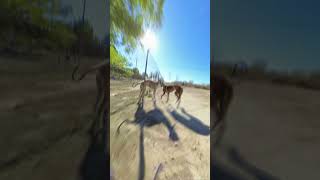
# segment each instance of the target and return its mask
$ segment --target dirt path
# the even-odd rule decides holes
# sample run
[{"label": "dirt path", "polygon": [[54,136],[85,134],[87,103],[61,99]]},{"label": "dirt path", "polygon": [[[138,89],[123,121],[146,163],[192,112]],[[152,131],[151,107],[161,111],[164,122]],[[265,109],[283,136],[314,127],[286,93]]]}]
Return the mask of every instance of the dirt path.
[{"label": "dirt path", "polygon": [[[139,91],[139,86],[132,90],[130,82],[111,81],[111,106],[110,141],[111,165],[113,173],[117,179],[152,179],[158,169],[158,179],[180,179],[205,180],[210,179],[209,170],[210,172],[210,138],[209,134],[210,116],[210,94],[208,90],[189,88],[184,88],[180,107],[176,109],[175,98],[173,94],[171,94],[169,102],[165,102],[166,98],[160,99],[162,89],[158,89],[155,102],[154,104],[151,97],[146,97],[145,102],[142,108],[138,110],[137,100]],[[135,123],[122,125],[118,135],[117,130],[120,123],[127,119]],[[162,164],[159,170],[159,164]]]},{"label": "dirt path", "polygon": [[227,116],[227,126],[221,147],[214,152],[215,178],[220,179],[226,177],[231,180],[236,179],[244,179],[242,177],[249,177],[252,179],[288,179],[292,180],[307,179],[320,179],[319,169],[320,156],[318,156],[320,149],[320,120],[319,116],[320,98],[320,92],[306,90],[299,88],[272,85],[272,84],[253,82],[244,82],[235,87],[235,98],[231,105],[230,110]]},{"label": "dirt path", "polygon": [[[54,59],[46,61],[32,62],[23,60],[1,59],[0,74],[0,100],[0,179],[12,180],[19,179],[28,179],[39,180],[46,179],[50,180],[67,179],[90,179],[79,172],[85,172],[80,169],[83,162],[88,159],[88,151],[91,142],[88,133],[87,133],[93,118],[93,105],[95,100],[96,90],[94,73],[78,83],[71,81],[71,67],[66,70],[59,66],[54,64]],[[98,164],[96,160],[94,164]]]}]

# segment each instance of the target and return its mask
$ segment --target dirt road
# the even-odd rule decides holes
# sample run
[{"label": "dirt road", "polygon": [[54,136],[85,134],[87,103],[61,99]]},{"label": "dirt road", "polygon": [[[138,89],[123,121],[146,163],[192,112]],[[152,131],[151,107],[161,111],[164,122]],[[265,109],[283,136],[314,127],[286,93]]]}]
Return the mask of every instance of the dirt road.
[{"label": "dirt road", "polygon": [[[88,134],[88,130],[94,119],[93,108],[96,92],[95,78],[94,73],[90,75],[81,82],[72,82],[71,79],[72,66],[60,65],[56,64],[56,59],[47,56],[39,60],[31,60],[8,58],[0,58],[0,128],[0,179],[11,180],[28,179],[39,180],[48,179],[46,180],[81,179],[93,179],[103,172],[105,175],[105,168],[100,163],[105,163],[104,159],[96,160],[92,163],[89,159],[89,151],[92,147],[90,138]],[[90,59],[89,64],[94,64],[98,61]],[[103,171],[97,172],[99,166],[103,168]],[[88,171],[95,173],[95,175],[89,174]],[[90,164],[90,168],[86,167]]]},{"label": "dirt road", "polygon": [[[157,89],[156,102],[153,101],[151,97],[146,97],[142,108],[138,109],[137,103],[139,91],[139,86],[135,88],[131,87],[132,82],[126,81],[111,81],[110,89],[111,107],[110,111],[111,115],[110,121],[110,147],[111,165],[113,173],[117,179],[123,180],[130,179],[153,179],[160,164],[158,179],[204,180],[210,179],[210,138],[209,134],[210,118],[210,94],[209,90],[190,88],[184,88],[182,99],[179,109],[175,103],[176,99],[173,93],[170,96],[169,102],[167,104],[165,95],[161,101],[160,97],[162,92],[161,88]],[[127,119],[134,123],[126,123],[121,126],[119,133],[117,133],[117,129],[120,123]]]},{"label": "dirt road", "polygon": [[256,82],[242,82],[240,85],[235,87],[235,95],[227,117],[227,128],[220,147],[214,153],[214,178],[219,179],[225,178],[233,180],[244,179],[287,179],[294,180],[307,179],[320,179],[320,173],[318,172],[320,167],[320,156],[318,155],[320,151],[320,118],[319,114],[320,106],[320,92],[291,87],[282,86]]}]

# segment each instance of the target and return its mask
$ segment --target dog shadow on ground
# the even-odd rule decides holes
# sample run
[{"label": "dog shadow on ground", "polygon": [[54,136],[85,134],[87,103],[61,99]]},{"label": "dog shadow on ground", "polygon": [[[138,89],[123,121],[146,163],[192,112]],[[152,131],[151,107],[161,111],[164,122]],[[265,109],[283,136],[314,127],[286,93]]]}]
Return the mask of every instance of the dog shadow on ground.
[{"label": "dog shadow on ground", "polygon": [[168,112],[174,117],[174,119],[186,127],[190,129],[198,134],[206,136],[209,136],[210,134],[210,130],[209,126],[205,125],[201,120],[193,116],[186,112],[184,108],[181,108],[181,110],[182,114],[175,110],[169,110],[168,108]]},{"label": "dog shadow on ground", "polygon": [[109,149],[108,145],[109,119],[109,109],[104,110],[102,118],[96,117],[92,123],[89,131],[90,143],[86,153],[82,161],[80,168],[80,175],[82,180],[104,180],[109,179],[107,171],[108,171],[108,165],[110,157],[108,150]]},{"label": "dog shadow on ground", "polygon": [[[263,180],[278,180],[280,179],[259,168],[249,162],[243,157],[241,155],[236,149],[232,147],[227,149],[227,156],[231,163],[239,168],[243,172],[249,175],[252,179]],[[227,166],[220,162],[217,158],[213,158],[213,160],[211,160],[211,176],[213,179],[226,180],[247,180],[248,178],[239,173],[241,172],[237,172],[231,169]]]},{"label": "dog shadow on ground", "polygon": [[135,125],[139,125],[140,132],[139,139],[139,165],[138,176],[138,180],[143,180],[145,177],[145,165],[144,144],[144,127],[151,127],[155,125],[163,123],[168,130],[169,132],[169,139],[173,141],[178,141],[179,139],[178,135],[173,127],[170,122],[163,113],[157,106],[155,100],[154,102],[154,106],[155,106],[153,110],[147,112],[144,110],[144,106],[143,102],[139,104],[135,113],[135,117],[133,121],[126,120],[124,121],[118,126],[117,133],[118,135],[120,132],[120,128],[123,123],[133,124]]}]

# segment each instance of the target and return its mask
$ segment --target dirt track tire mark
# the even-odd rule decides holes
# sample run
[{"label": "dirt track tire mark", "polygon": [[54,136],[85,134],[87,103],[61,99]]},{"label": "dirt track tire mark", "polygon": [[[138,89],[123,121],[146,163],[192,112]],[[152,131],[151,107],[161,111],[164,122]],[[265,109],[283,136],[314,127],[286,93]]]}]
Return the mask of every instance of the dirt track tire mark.
[{"label": "dirt track tire mark", "polygon": [[110,95],[111,97],[116,96],[117,96],[131,92],[137,91],[138,93],[138,90],[134,89],[129,89],[131,90],[122,91],[115,93],[111,93]]},{"label": "dirt track tire mark", "polygon": [[121,106],[115,110],[111,112],[110,111],[110,115],[113,115],[119,112],[124,109],[126,109],[124,108],[135,104],[137,102],[130,102],[128,103],[127,103]]}]

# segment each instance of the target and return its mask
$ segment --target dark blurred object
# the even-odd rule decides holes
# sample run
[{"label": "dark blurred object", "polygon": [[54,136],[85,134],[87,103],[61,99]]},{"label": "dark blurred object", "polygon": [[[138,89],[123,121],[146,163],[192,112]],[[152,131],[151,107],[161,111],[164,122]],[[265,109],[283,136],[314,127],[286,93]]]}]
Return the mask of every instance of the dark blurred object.
[{"label": "dark blurred object", "polygon": [[258,168],[252,164],[250,163],[240,155],[240,153],[234,148],[232,147],[227,149],[227,157],[230,161],[232,165],[236,167],[237,168],[230,168],[232,167],[226,165],[215,158],[211,162],[211,175],[213,179],[224,180],[246,180],[250,179],[255,180],[279,180],[279,178],[277,178],[270,174]]}]

